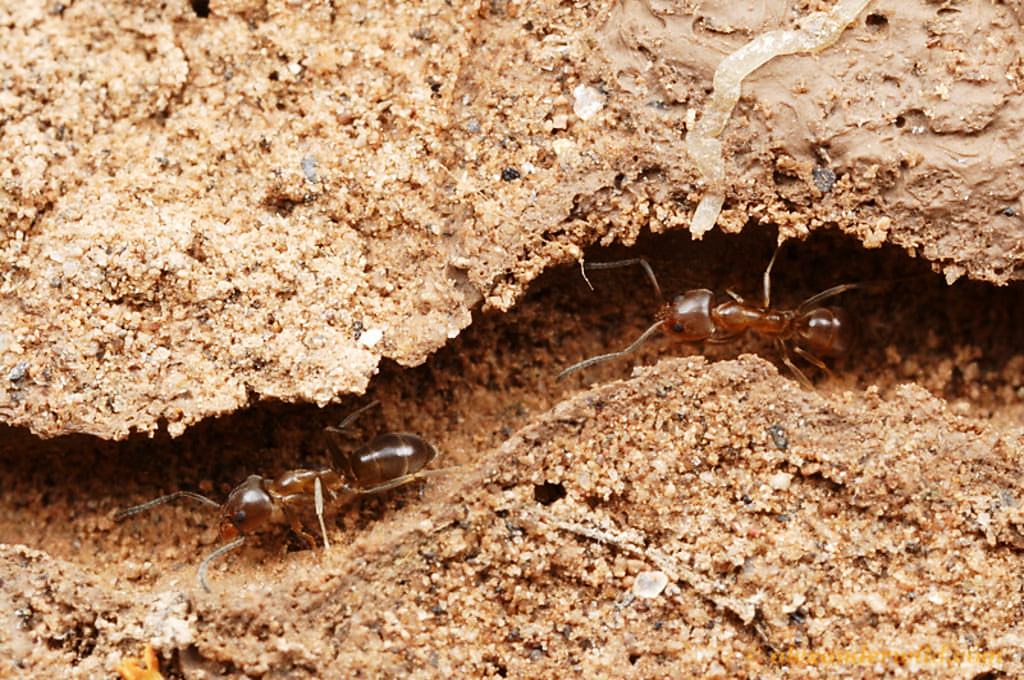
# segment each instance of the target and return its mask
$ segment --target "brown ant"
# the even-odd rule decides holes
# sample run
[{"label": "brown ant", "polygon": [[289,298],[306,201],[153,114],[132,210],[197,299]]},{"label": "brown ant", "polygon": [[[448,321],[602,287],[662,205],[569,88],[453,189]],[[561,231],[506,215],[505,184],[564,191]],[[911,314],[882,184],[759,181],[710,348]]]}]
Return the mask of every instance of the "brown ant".
[{"label": "brown ant", "polygon": [[[206,557],[199,567],[198,576],[204,589],[210,593],[205,571],[214,559],[241,545],[247,535],[282,520],[287,521],[293,531],[315,548],[315,541],[305,530],[300,518],[302,512],[313,508],[318,520],[325,547],[330,548],[324,517],[324,507],[345,495],[376,493],[403,485],[419,478],[450,472],[455,469],[423,470],[439,455],[435,447],[414,434],[393,432],[380,435],[346,455],[342,455],[343,466],[340,472],[328,466],[287,471],[273,480],[253,474],[231,491],[223,506],[200,494],[187,491],[179,491],[136,506],[115,512],[112,518],[117,521],[164,503],[184,497],[193,499],[220,509],[219,530],[222,540],[231,540]],[[376,400],[351,414],[339,426],[324,428],[329,432],[341,432],[366,410],[377,405]]]},{"label": "brown ant", "polygon": [[[731,291],[726,291],[730,299],[715,305],[715,292],[708,289],[695,289],[685,292],[663,307],[656,322],[624,350],[590,358],[568,367],[557,376],[556,381],[592,365],[629,355],[658,330],[663,330],[684,342],[727,342],[750,330],[774,337],[783,362],[805,386],[813,389],[811,382],[789,357],[790,351],[827,373],[832,374],[820,357],[838,357],[847,354],[856,340],[858,327],[854,317],[842,307],[822,306],[822,301],[863,285],[843,284],[832,287],[810,297],[793,310],[772,309],[770,301],[770,274],[779,251],[777,247],[764,273],[764,305],[750,304]],[[604,269],[637,264],[642,266],[660,296],[661,289],[649,264],[640,258],[615,262],[586,264],[586,269]]]}]

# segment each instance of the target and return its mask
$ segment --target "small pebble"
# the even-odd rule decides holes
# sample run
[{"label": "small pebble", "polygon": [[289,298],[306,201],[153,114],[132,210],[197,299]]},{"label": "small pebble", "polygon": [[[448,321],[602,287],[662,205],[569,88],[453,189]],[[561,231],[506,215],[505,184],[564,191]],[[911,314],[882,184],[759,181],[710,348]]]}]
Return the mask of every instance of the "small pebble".
[{"label": "small pebble", "polygon": [[816,186],[821,193],[826,193],[830,191],[836,180],[836,176],[833,170],[826,167],[818,166],[812,169],[812,176]]},{"label": "small pebble", "polygon": [[592,87],[584,85],[579,85],[573,91],[573,95],[575,99],[574,108],[574,112],[582,121],[587,121],[599,112],[604,106],[604,97],[600,91]]},{"label": "small pebble", "polygon": [[368,329],[359,336],[358,343],[367,348],[371,348],[377,344],[383,337],[383,331],[375,328],[373,329]]},{"label": "small pebble", "polygon": [[312,182],[316,182],[316,168],[317,162],[315,157],[311,155],[306,155],[301,162],[302,169],[308,181]]},{"label": "small pebble", "polygon": [[27,373],[29,366],[29,362],[20,362],[8,373],[8,379],[12,382],[16,382],[24,378]]},{"label": "small pebble", "polygon": [[644,572],[640,572],[637,576],[632,589],[633,594],[641,598],[654,598],[659,596],[668,583],[668,579],[667,575],[659,571],[648,571]]}]

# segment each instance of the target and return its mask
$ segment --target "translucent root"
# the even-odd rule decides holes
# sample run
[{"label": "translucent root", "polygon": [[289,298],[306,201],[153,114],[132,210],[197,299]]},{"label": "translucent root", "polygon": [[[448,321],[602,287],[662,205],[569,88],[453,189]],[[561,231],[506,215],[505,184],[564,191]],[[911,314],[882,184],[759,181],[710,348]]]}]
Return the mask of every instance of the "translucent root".
[{"label": "translucent root", "polygon": [[799,24],[797,29],[773,31],[763,34],[724,58],[716,70],[713,80],[714,91],[711,104],[686,138],[689,153],[708,183],[708,192],[702,199],[694,215],[690,229],[692,236],[698,240],[715,225],[724,203],[725,167],[721,141],[717,138],[722,132],[740,96],[742,81],[754,71],[776,56],[820,51],[834,44],[843,32],[869,4],[870,0],[840,0],[830,13],[817,12],[807,16]]}]

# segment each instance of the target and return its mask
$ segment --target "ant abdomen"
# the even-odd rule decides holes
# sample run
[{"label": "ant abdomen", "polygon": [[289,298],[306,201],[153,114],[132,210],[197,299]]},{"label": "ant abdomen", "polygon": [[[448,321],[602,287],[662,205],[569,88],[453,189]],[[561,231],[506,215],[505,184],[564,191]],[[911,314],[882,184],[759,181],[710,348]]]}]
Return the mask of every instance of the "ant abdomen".
[{"label": "ant abdomen", "polygon": [[818,307],[805,312],[792,321],[793,333],[797,345],[804,348],[816,356],[838,357],[848,354],[858,339],[859,330],[855,317],[842,307]]},{"label": "ant abdomen", "polygon": [[421,438],[411,433],[387,433],[377,437],[344,456],[344,470],[353,490],[363,493],[382,490],[407,481],[436,458],[437,449]]}]

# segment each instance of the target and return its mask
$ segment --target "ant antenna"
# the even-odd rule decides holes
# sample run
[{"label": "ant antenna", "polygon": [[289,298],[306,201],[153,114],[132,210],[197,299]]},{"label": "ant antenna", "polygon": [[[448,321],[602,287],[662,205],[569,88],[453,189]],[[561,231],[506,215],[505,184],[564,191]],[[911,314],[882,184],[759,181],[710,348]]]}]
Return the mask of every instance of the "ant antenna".
[{"label": "ant antenna", "polygon": [[[624,260],[609,262],[581,263],[582,270],[591,270],[610,269],[624,267],[632,265],[639,265],[643,268],[654,287],[658,296],[662,297],[661,289],[653,270],[648,262],[641,258],[634,258]],[[584,278],[588,285],[593,289],[584,272]]]},{"label": "ant antenna", "polygon": [[213,593],[206,580],[206,571],[209,564],[217,557],[236,548],[244,542],[246,537],[242,536],[222,546],[209,555],[201,564],[198,571],[199,579],[204,589],[207,593]]},{"label": "ant antenna", "polygon": [[220,504],[204,496],[188,491],[178,491],[159,498],[128,508],[117,511],[111,516],[114,521],[119,521],[125,518],[139,513],[161,504],[184,497],[192,499],[215,507],[220,508]]},{"label": "ant antenna", "polygon": [[582,361],[567,368],[560,373],[555,378],[556,382],[575,372],[605,361],[622,357],[628,355],[634,351],[663,325],[664,321],[660,320],[646,330],[635,341],[622,351],[596,356]]}]

